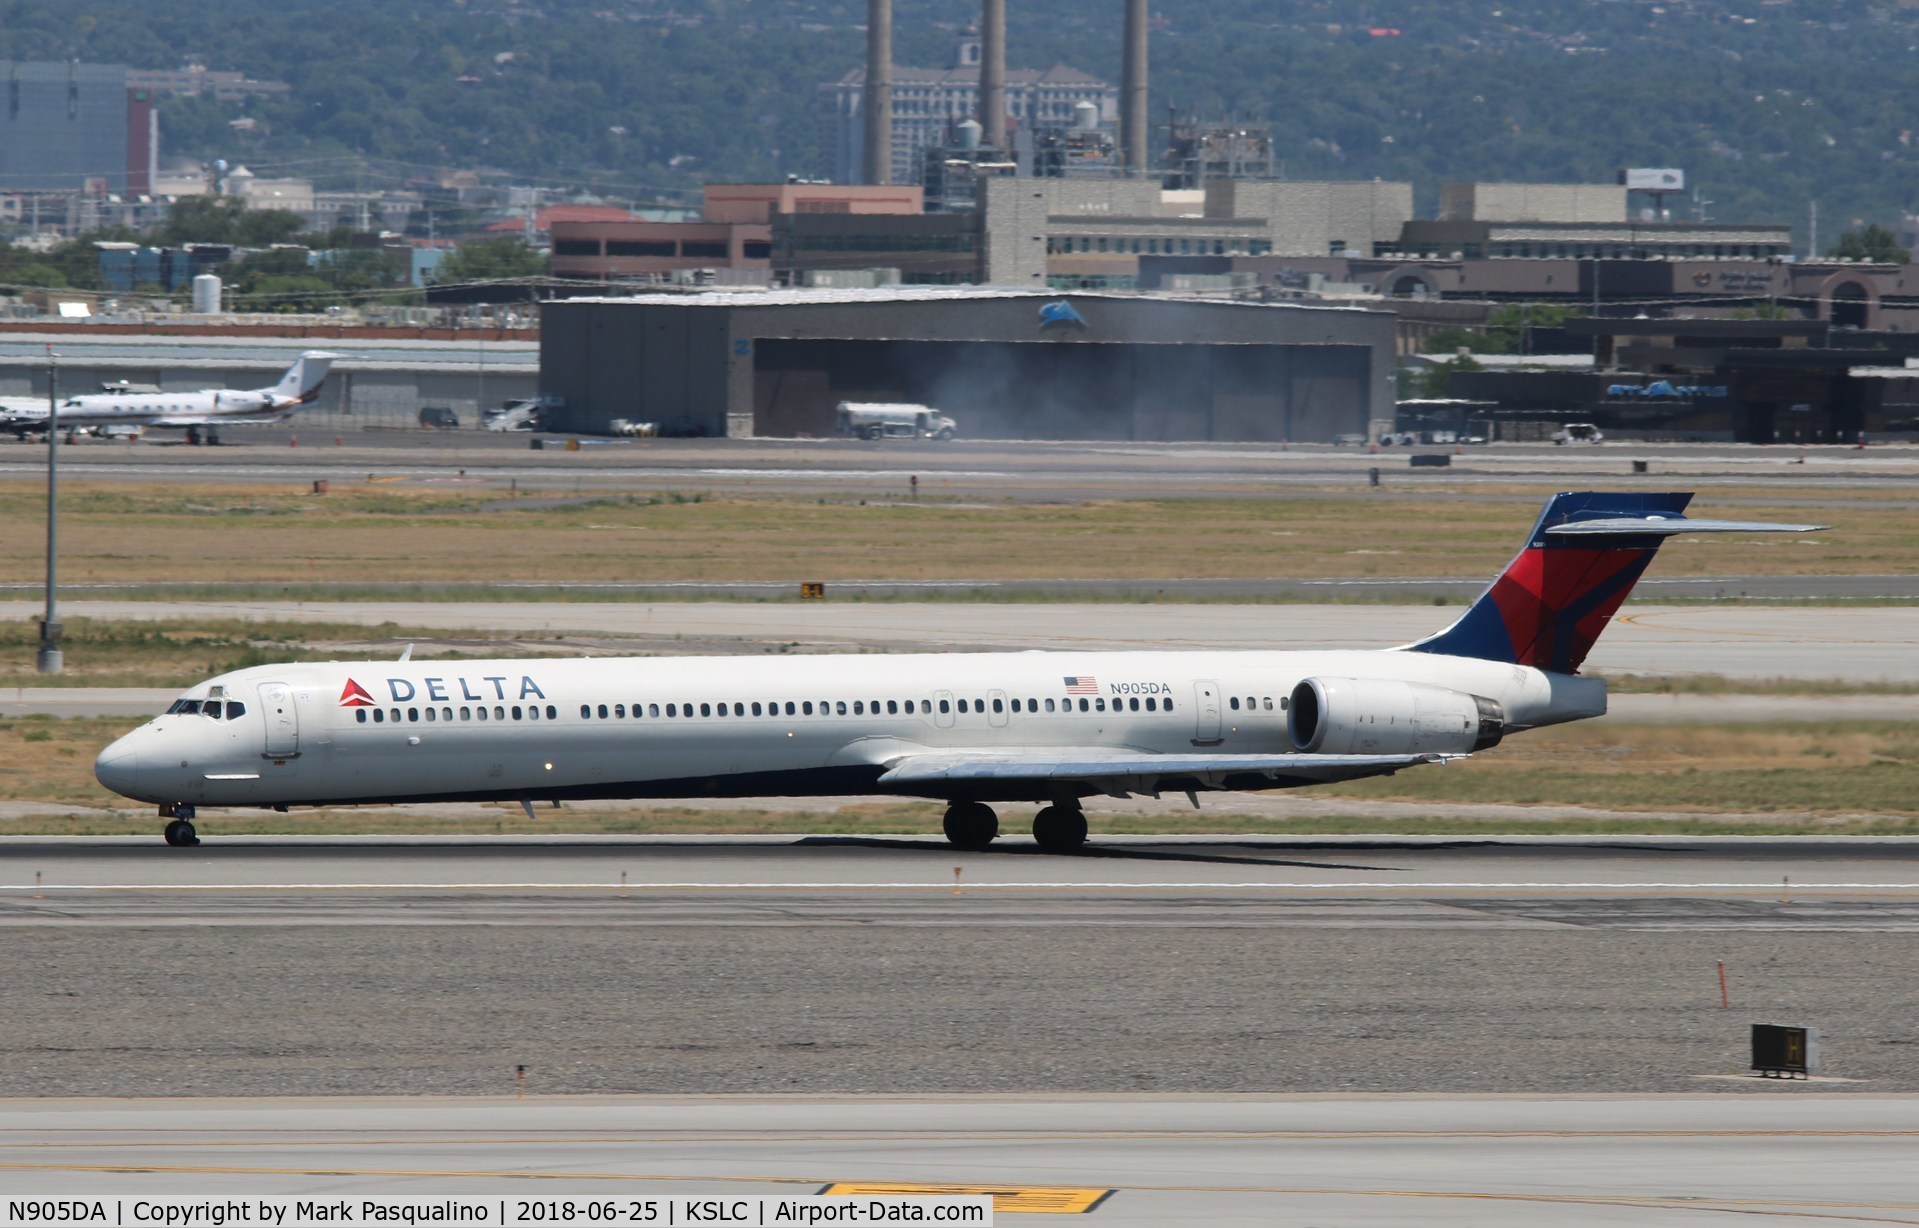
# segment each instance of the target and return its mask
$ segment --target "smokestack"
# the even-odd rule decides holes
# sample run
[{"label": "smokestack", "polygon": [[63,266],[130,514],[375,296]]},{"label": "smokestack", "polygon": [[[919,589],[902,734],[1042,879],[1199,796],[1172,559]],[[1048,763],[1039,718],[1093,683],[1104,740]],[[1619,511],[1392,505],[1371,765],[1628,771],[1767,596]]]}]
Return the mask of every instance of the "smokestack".
[{"label": "smokestack", "polygon": [[892,0],[868,0],[868,39],[863,110],[864,127],[863,160],[866,183],[887,185],[891,181],[892,74]]},{"label": "smokestack", "polygon": [[1148,165],[1147,84],[1147,0],[1125,0],[1121,97],[1121,143],[1128,174],[1143,175]]},{"label": "smokestack", "polygon": [[1005,0],[983,0],[980,88],[979,92],[980,120],[983,130],[983,143],[989,148],[1006,149],[1005,56]]}]

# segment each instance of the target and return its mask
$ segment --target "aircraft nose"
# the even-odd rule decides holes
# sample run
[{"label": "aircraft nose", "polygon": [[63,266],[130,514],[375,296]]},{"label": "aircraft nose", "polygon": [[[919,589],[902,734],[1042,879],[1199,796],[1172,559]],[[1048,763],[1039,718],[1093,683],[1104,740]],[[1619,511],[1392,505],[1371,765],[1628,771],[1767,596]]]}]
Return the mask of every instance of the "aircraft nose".
[{"label": "aircraft nose", "polygon": [[101,751],[97,758],[94,771],[97,780],[108,789],[124,796],[132,796],[137,774],[137,753],[131,737],[122,737]]}]

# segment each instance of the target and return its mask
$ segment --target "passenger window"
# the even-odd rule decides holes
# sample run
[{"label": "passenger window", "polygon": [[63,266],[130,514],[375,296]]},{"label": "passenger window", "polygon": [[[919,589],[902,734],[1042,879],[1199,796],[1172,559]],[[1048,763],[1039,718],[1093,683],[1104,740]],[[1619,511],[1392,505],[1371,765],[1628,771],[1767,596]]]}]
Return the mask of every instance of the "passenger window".
[{"label": "passenger window", "polygon": [[847,715],[847,705],[845,701],[838,701],[835,706],[837,715]]},{"label": "passenger window", "polygon": [[790,716],[795,714],[795,705],[793,701],[786,701],[784,705],[784,714]]},{"label": "passenger window", "polygon": [[1170,712],[1175,708],[1171,698],[1167,698],[1162,701],[1162,710]]},{"label": "passenger window", "polygon": [[368,720],[366,708],[356,708],[356,716],[358,723],[366,724]]},{"label": "passenger window", "polygon": [[522,719],[522,710],[520,705],[514,705],[512,708],[512,718],[517,721]]},{"label": "passenger window", "polygon": [[1137,697],[1129,699],[1129,709],[1132,711],[1140,711],[1140,701]]},{"label": "passenger window", "polygon": [[1156,700],[1152,697],[1148,697],[1145,702],[1145,707],[1148,712],[1152,712],[1157,710]]},{"label": "passenger window", "polygon": [[1090,705],[1088,700],[1082,697],[1078,701],[1078,709],[1081,713],[1090,711]]},{"label": "passenger window", "polygon": [[745,703],[737,702],[733,704],[733,714],[736,716],[744,716],[746,713]]},{"label": "passenger window", "polygon": [[429,707],[424,710],[424,717],[426,721],[430,723],[437,720],[437,711]]},{"label": "passenger window", "polygon": [[624,718],[626,713],[624,704],[617,704],[613,706],[613,715],[617,718]]},{"label": "passenger window", "polygon": [[1246,700],[1246,709],[1249,711],[1257,711],[1257,703],[1255,698],[1249,696]]},{"label": "passenger window", "polygon": [[1273,702],[1271,697],[1263,697],[1263,709],[1269,711],[1273,710]]},{"label": "passenger window", "polygon": [[1035,699],[1029,697],[1026,702],[1027,706],[1026,711],[1030,713],[1038,712],[1038,705]]},{"label": "passenger window", "polygon": [[246,709],[244,704],[236,701],[229,701],[226,706],[226,715],[228,720],[237,719],[245,715]]},{"label": "passenger window", "polygon": [[1240,702],[1237,696],[1229,697],[1229,709],[1237,711],[1240,707]]},{"label": "passenger window", "polygon": [[949,711],[949,704],[947,700],[941,699],[939,702],[939,710],[943,715]]},{"label": "passenger window", "polygon": [[475,715],[477,720],[483,722],[489,719],[488,708],[481,706],[475,709]]},{"label": "passenger window", "polygon": [[666,716],[673,717],[677,716],[677,708],[675,704],[671,703],[666,705]]},{"label": "passenger window", "polygon": [[467,707],[463,705],[460,709],[460,719],[463,721],[469,721],[471,718],[471,710]]},{"label": "passenger window", "polygon": [[869,713],[873,715],[878,715],[881,711],[881,701],[877,700],[869,701]]},{"label": "passenger window", "polygon": [[864,715],[864,706],[863,701],[855,700],[853,706],[853,714],[858,715]]},{"label": "passenger window", "polygon": [[1050,713],[1055,711],[1055,700],[1051,698],[1045,699],[1045,711]]},{"label": "passenger window", "polygon": [[400,709],[396,708],[389,709],[390,720],[394,723],[399,723],[402,719],[402,714]]},{"label": "passenger window", "polygon": [[812,701],[803,701],[801,705],[803,714],[808,716],[813,715],[813,705]]},{"label": "passenger window", "polygon": [[756,700],[751,706],[751,715],[757,717],[762,715],[762,704]]},{"label": "passenger window", "polygon": [[557,719],[557,708],[553,705],[547,705],[545,711],[546,716],[549,720],[553,719]]},{"label": "passenger window", "polygon": [[373,711],[373,719],[375,723],[384,723],[385,717],[384,711],[376,708]]},{"label": "passenger window", "polygon": [[703,702],[700,706],[700,716],[705,717],[711,715],[711,705]]},{"label": "passenger window", "polygon": [[493,709],[493,716],[496,721],[505,720],[506,716],[505,707],[496,704]]},{"label": "passenger window", "polygon": [[716,705],[716,709],[715,716],[724,717],[728,715],[728,706],[724,701]]},{"label": "passenger window", "polygon": [[608,709],[606,705],[602,704],[598,705],[597,712],[598,717],[603,719],[608,716]]},{"label": "passenger window", "polygon": [[992,702],[992,708],[995,713],[1004,711],[1003,705],[1001,699],[995,698]]},{"label": "passenger window", "polygon": [[920,711],[922,715],[931,714],[932,708],[932,700],[920,700]]},{"label": "passenger window", "polygon": [[580,710],[580,715],[582,719],[590,719],[592,715],[591,705],[582,704]]},{"label": "passenger window", "polygon": [[538,720],[540,716],[540,709],[538,705],[529,705],[527,708],[527,719],[532,720]]},{"label": "passenger window", "polygon": [[454,718],[453,709],[449,706],[442,709],[442,719],[446,722],[451,722]]},{"label": "passenger window", "polygon": [[887,713],[890,715],[898,714],[898,701],[890,699],[887,703]]}]

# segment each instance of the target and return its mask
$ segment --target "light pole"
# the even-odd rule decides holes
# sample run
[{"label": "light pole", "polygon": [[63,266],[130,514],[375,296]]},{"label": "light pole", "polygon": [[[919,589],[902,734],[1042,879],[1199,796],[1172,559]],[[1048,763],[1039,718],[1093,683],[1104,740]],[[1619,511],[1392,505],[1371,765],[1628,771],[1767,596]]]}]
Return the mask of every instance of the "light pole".
[{"label": "light pole", "polygon": [[58,428],[57,357],[49,342],[47,346],[49,389],[47,476],[47,530],[45,606],[37,658],[38,673],[57,674],[62,671],[63,658],[59,643],[61,628],[57,620],[57,476]]}]

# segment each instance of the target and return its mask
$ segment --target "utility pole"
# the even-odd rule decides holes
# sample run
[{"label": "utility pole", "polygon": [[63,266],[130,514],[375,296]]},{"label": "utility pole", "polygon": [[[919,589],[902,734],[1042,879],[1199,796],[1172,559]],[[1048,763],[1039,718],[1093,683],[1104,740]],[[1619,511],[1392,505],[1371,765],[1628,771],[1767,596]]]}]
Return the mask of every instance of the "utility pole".
[{"label": "utility pole", "polygon": [[37,671],[45,675],[62,673],[63,658],[59,643],[61,628],[57,620],[57,485],[58,425],[57,356],[48,342],[46,350],[48,362],[49,394],[47,474],[47,494],[45,607],[37,656]]}]

